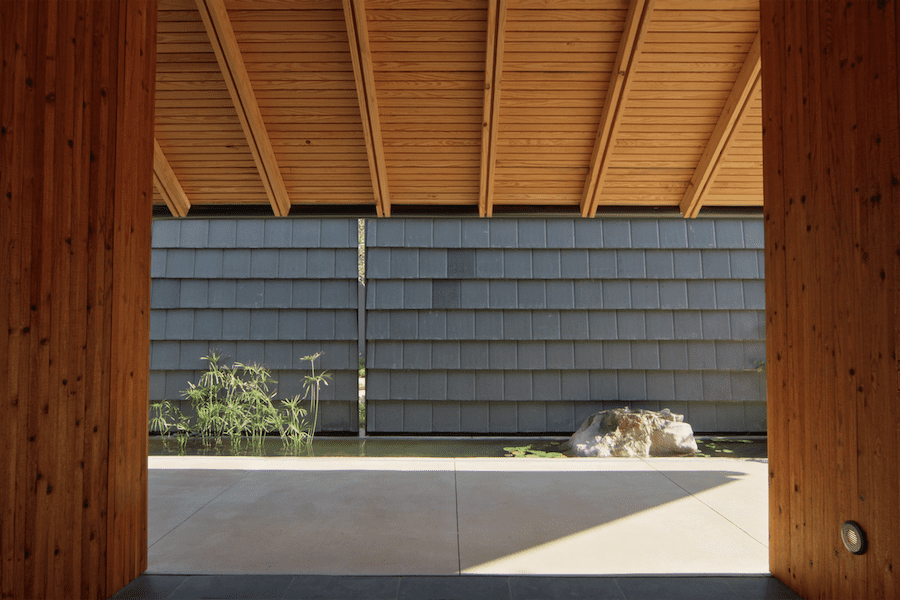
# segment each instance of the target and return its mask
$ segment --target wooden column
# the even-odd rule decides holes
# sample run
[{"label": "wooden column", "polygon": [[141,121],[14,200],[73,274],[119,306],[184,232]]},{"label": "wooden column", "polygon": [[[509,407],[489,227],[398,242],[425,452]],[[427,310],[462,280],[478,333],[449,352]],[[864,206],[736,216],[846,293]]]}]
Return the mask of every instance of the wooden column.
[{"label": "wooden column", "polygon": [[[898,73],[900,66],[900,8],[895,1],[864,2],[789,2],[763,0],[761,10],[765,190],[768,407],[770,486],[770,569],[805,598],[900,598],[900,317],[900,119]],[[869,550],[861,556],[845,550],[838,531],[845,520],[857,521],[868,535]]]},{"label": "wooden column", "polygon": [[146,485],[150,257],[155,69],[156,4],[151,1],[53,0],[1,0],[0,5],[0,291],[0,537],[0,595],[4,598],[107,598],[146,569],[147,522]]}]

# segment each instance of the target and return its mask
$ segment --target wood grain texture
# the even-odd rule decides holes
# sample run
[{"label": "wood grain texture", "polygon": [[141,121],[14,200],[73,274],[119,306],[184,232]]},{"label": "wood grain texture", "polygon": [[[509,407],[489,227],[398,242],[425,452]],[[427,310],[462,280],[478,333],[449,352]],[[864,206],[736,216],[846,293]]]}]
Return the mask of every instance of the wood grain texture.
[{"label": "wood grain texture", "polygon": [[[896,3],[785,3],[764,1],[761,10],[766,223],[766,269],[770,469],[770,570],[806,598],[895,598],[898,592],[895,571],[900,543],[900,518],[896,510],[900,493],[897,364],[899,342],[896,306],[900,297],[900,208],[897,175],[900,170],[900,110],[897,105],[898,27],[900,16]],[[844,520],[856,520],[868,534],[869,550],[862,557],[849,554],[840,542],[839,527]]]},{"label": "wood grain texture", "polygon": [[487,20],[485,74],[481,148],[481,172],[479,190],[479,216],[490,217],[493,211],[493,191],[494,185],[498,135],[501,106],[500,102],[506,19],[506,0],[489,3]]},{"label": "wood grain texture", "polygon": [[652,17],[655,0],[632,0],[626,20],[611,76],[602,115],[599,121],[599,126],[587,177],[585,181],[581,202],[581,217],[594,217],[599,203],[598,196],[610,165],[610,158],[614,147],[624,105],[627,101],[633,79],[632,74],[636,72],[647,30]]},{"label": "wood grain texture", "polygon": [[174,217],[186,217],[190,209],[190,203],[178,179],[173,172],[170,165],[157,140],[154,138],[154,150],[153,177],[156,190],[163,198]]},{"label": "wood grain texture", "polygon": [[[331,175],[355,168],[362,150],[326,151],[321,142],[336,138],[357,140],[377,158],[376,148],[364,144],[372,122],[380,126],[386,176],[373,166],[368,180],[370,204],[379,205],[378,196],[420,197],[426,205],[451,189],[478,189],[472,197],[453,191],[453,201],[478,207],[479,214],[491,214],[489,200],[499,193],[506,203],[526,207],[567,203],[573,181],[585,186],[593,148],[583,141],[595,138],[604,106],[611,105],[608,89],[630,1],[512,1],[503,13],[506,23],[489,20],[498,2],[365,2],[365,20],[373,84],[364,83],[359,51],[351,49],[343,0],[304,2],[251,2],[227,0],[225,5],[282,177],[296,204],[360,204],[359,179],[346,184]],[[606,172],[609,182],[596,192],[597,204],[671,205],[681,199],[632,178],[635,164],[646,174],[680,169],[690,160],[695,168],[705,145],[688,147],[674,143],[685,132],[709,140],[758,30],[758,2],[664,3],[647,25],[645,47],[632,70],[632,88],[617,120],[617,133]],[[258,203],[264,191],[262,179],[242,178],[240,185],[228,185],[253,158],[250,145],[229,133],[241,126],[196,6],[187,0],[160,0],[160,22],[156,134],[171,166],[194,205]],[[737,185],[738,180],[717,177],[707,187],[703,202],[717,206],[759,206],[762,202],[761,120],[756,123],[754,148],[722,152],[717,168],[756,176],[756,185]],[[540,174],[545,185],[536,194],[508,183],[530,173]],[[685,194],[691,174],[670,181]],[[466,154],[449,150],[462,142],[479,153]],[[502,64],[497,81],[485,81],[485,73]],[[544,144],[556,146],[555,152],[534,150]],[[547,188],[552,181],[560,185],[556,193]],[[355,94],[367,84],[372,93]],[[758,117],[750,108],[745,122]],[[158,192],[153,201],[165,203]],[[412,153],[417,165],[407,164]]]},{"label": "wood grain texture", "polygon": [[354,73],[360,118],[364,134],[372,184],[371,188],[375,194],[376,209],[378,216],[389,217],[391,212],[391,202],[381,129],[381,113],[379,109],[372,59],[372,53],[368,35],[368,26],[364,0],[343,0],[343,7]]},{"label": "wood grain texture", "polygon": [[0,208],[0,243],[5,250],[0,318],[5,322],[2,354],[7,372],[0,381],[6,439],[0,469],[0,595],[5,598],[106,598],[146,569],[146,406],[148,401],[149,251],[155,57],[156,7],[154,2],[109,3],[80,0],[68,2],[0,2],[0,22],[3,28],[0,110],[0,183],[4,196]]},{"label": "wood grain texture", "polygon": [[[223,0],[197,0],[197,5],[216,57],[247,139],[252,154],[259,170],[260,177],[276,216],[285,216],[289,212],[291,203],[275,155],[268,137],[267,128],[255,96],[253,88],[244,63],[245,58],[238,44]],[[249,58],[249,62],[256,62]]]},{"label": "wood grain texture", "polygon": [[751,46],[744,61],[744,65],[724,106],[695,172],[681,201],[680,208],[684,217],[696,217],[703,205],[708,187],[716,178],[716,173],[721,165],[720,161],[734,140],[734,135],[741,127],[748,114],[754,98],[760,87],[761,82],[760,71],[760,41],[758,35]]},{"label": "wood grain texture", "polygon": [[[161,30],[190,31],[192,47],[178,49],[163,38],[158,40],[159,54],[175,56],[182,55],[210,67],[210,71],[178,72],[165,73],[161,68],[157,72],[157,98],[155,136],[168,159],[175,175],[183,186],[189,190],[198,185],[218,187],[212,196],[215,203],[228,195],[228,183],[237,170],[231,161],[237,157],[252,166],[244,176],[243,186],[256,188],[246,196],[264,204],[270,203],[260,176],[223,75],[219,68],[213,47],[210,43],[200,14],[194,1],[174,0],[161,0],[158,4],[158,26]],[[208,143],[209,151],[196,159],[197,164],[203,164],[203,171],[194,170],[193,162],[185,161],[186,142],[201,139]],[[203,204],[209,197],[191,196],[191,203]],[[163,197],[156,191],[155,202],[164,203]],[[212,108],[219,109],[213,116],[206,112]],[[240,30],[235,35],[240,41]],[[241,23],[232,23],[236,28]],[[185,93],[190,97],[183,100]]]},{"label": "wood grain texture", "polygon": [[[538,8],[529,3],[513,2],[508,6],[504,36],[503,71],[493,196],[496,203],[509,206],[545,204],[549,206],[570,205],[578,202],[573,197],[584,182],[612,68],[612,60],[623,28],[628,1],[608,3],[559,5],[561,12],[553,18],[551,26],[543,26],[532,11],[553,8],[545,3]],[[579,60],[565,65],[566,70],[540,69],[548,63],[541,60],[532,60],[537,54],[558,63],[570,49]]]},{"label": "wood grain texture", "polygon": [[487,1],[472,0],[468,2],[424,6],[417,3],[365,2],[375,80],[377,85],[386,166],[393,204],[464,204],[478,207],[479,197],[483,105],[486,57]]},{"label": "wood grain texture", "polygon": [[[666,2],[655,8],[628,102],[624,107],[613,160],[599,200],[600,205],[618,205],[630,194],[636,202],[646,202],[656,197],[672,203],[674,192],[663,195],[644,184],[647,176],[665,173],[670,176],[671,189],[680,188],[677,205],[686,191],[704,150],[708,146],[731,89],[735,88],[740,69],[733,61],[736,50],[742,54],[744,62],[759,25],[758,19],[747,20],[746,11],[735,4],[688,3],[675,10]],[[704,195],[704,204],[711,206],[762,206],[762,170],[761,125],[755,106],[751,104],[742,125],[734,131],[735,141],[749,134],[755,145],[748,150],[727,148],[720,156]],[[684,136],[703,142],[698,146],[683,144]],[[682,171],[689,160],[695,161],[687,175]],[[739,179],[718,176],[725,172],[738,174]],[[746,177],[755,177],[755,186],[749,185]],[[708,20],[712,12],[715,21]]]},{"label": "wood grain texture", "polygon": [[[251,50],[244,55],[262,62],[245,62],[288,191],[295,205],[328,205],[336,203],[376,205],[374,181],[368,163],[367,146],[342,0],[322,0],[317,2],[245,3],[239,11],[231,2],[227,4],[238,44]],[[242,194],[232,185],[224,184],[214,191],[210,179],[199,173],[190,187],[193,202],[249,204],[257,202],[257,193]],[[232,154],[227,140],[210,137],[210,142],[220,146],[207,154],[184,155],[177,172],[183,173],[191,161],[213,168],[215,158]],[[237,165],[228,165],[226,177],[236,176]],[[335,178],[349,173],[362,174],[352,178]],[[193,189],[208,188],[200,196]],[[337,145],[352,146],[338,152]],[[358,171],[361,161],[364,170]]]}]

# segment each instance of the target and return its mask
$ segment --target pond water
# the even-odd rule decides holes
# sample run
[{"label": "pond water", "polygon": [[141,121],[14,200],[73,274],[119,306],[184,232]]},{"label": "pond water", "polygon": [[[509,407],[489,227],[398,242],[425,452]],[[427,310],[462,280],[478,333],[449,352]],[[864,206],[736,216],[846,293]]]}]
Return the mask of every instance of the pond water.
[{"label": "pond water", "polygon": [[184,455],[228,456],[233,455],[251,456],[348,457],[370,456],[375,457],[503,457],[511,453],[504,448],[530,448],[537,451],[558,452],[558,445],[567,438],[444,438],[332,437],[320,436],[315,438],[310,453],[304,449],[298,452],[287,451],[278,437],[267,437],[258,448],[243,440],[236,448],[227,438],[219,444],[204,444],[200,438],[188,439],[183,452],[175,438],[164,440],[158,436],[150,436],[150,454],[159,456]]},{"label": "pond water", "polygon": [[[309,457],[459,457],[513,457],[546,456],[564,458],[559,452],[559,446],[567,437],[524,437],[502,438],[492,437],[452,438],[342,437],[319,436],[315,438],[311,450],[287,451],[278,437],[268,437],[257,448],[244,439],[235,447],[228,438],[218,443],[204,444],[200,438],[190,438],[183,449],[174,438],[165,439],[152,435],[149,440],[149,455],[154,456],[175,456],[179,455],[204,456],[286,456]],[[766,438],[727,437],[698,437],[699,457],[742,458],[767,458]]]}]

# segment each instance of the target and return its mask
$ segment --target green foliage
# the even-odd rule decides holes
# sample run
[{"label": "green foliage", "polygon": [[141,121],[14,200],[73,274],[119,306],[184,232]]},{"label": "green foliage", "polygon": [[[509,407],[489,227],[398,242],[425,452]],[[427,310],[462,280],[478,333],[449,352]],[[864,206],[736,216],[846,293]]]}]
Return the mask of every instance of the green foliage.
[{"label": "green foliage", "polygon": [[307,423],[307,412],[304,408],[300,407],[301,400],[300,396],[296,396],[283,402],[283,409],[285,413],[279,424],[279,434],[286,449],[295,452],[299,451],[303,447],[311,443],[311,437]]},{"label": "green foliage", "polygon": [[[270,385],[276,383],[267,369],[260,365],[247,365],[237,362],[231,367],[219,363],[222,356],[214,352],[204,358],[209,364],[208,371],[202,375],[197,385],[189,382],[189,389],[182,393],[191,403],[195,417],[191,419],[167,401],[151,405],[150,429],[160,433],[165,440],[174,433],[183,451],[188,437],[193,434],[201,438],[205,445],[221,445],[223,438],[229,438],[233,449],[237,449],[246,437],[252,449],[260,449],[267,434],[277,432],[287,450],[296,452],[303,448],[310,450],[317,424],[320,386],[326,385],[330,375],[326,372],[316,373],[314,362],[322,353],[304,357],[310,364],[312,374],[304,377],[305,393],[283,401],[281,407],[276,407]],[[300,405],[306,398],[311,403],[309,412]]]},{"label": "green foliage", "polygon": [[707,440],[698,440],[698,444],[699,452],[694,456],[703,457],[727,457],[727,455],[736,455],[735,450],[728,446],[733,446],[737,447],[738,444],[752,444],[750,440],[743,439],[715,437]]},{"label": "green foliage", "polygon": [[516,447],[504,447],[504,450],[510,455],[514,457],[523,457],[560,458],[566,458],[565,454],[553,451],[549,451],[533,448],[533,444],[528,444],[528,445]]},{"label": "green foliage", "polygon": [[[358,401],[358,425],[360,429],[365,428],[366,422],[366,404],[365,397],[363,394]],[[366,374],[365,361],[364,357],[359,357],[359,365],[358,374],[360,378],[365,378]]]},{"label": "green foliage", "polygon": [[317,375],[315,369],[315,360],[323,354],[321,351],[316,354],[304,357],[300,360],[310,362],[311,375],[304,376],[304,385],[306,392],[305,397],[309,398],[311,403],[312,422],[307,431],[307,448],[311,450],[311,446],[315,433],[317,424],[320,389],[322,385],[328,385],[328,380],[331,376],[326,370]]},{"label": "green foliage", "polygon": [[365,282],[365,254],[366,250],[365,241],[365,227],[366,219],[358,219],[358,280],[363,283]]},{"label": "green foliage", "polygon": [[182,414],[181,410],[166,400],[159,403],[155,403],[151,405],[150,429],[159,433],[165,443],[170,436],[174,434],[179,444],[181,450],[183,451],[190,432],[188,417]]}]

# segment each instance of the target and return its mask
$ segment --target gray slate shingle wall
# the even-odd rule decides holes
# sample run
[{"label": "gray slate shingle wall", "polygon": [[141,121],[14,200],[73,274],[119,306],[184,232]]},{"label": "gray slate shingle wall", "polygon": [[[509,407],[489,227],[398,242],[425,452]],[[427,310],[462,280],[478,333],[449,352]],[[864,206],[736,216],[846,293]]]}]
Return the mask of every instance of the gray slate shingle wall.
[{"label": "gray slate shingle wall", "polygon": [[310,371],[302,358],[323,350],[315,366],[332,371],[332,384],[322,388],[321,429],[327,431],[357,431],[357,395],[358,344],[357,219],[231,219],[177,220],[155,220],[152,238],[151,343],[150,401],[179,400],[189,381],[197,382],[207,365],[201,358],[213,350],[221,351],[227,362],[257,363],[267,365],[277,381],[277,399],[302,393],[302,377]]},{"label": "gray slate shingle wall", "polygon": [[763,222],[757,218],[733,219],[393,219],[367,221],[367,375],[368,429],[373,432],[440,433],[519,433],[572,432],[590,413],[610,407],[665,408],[684,414],[696,431],[742,432],[766,430],[764,375],[754,369],[765,357]]}]

